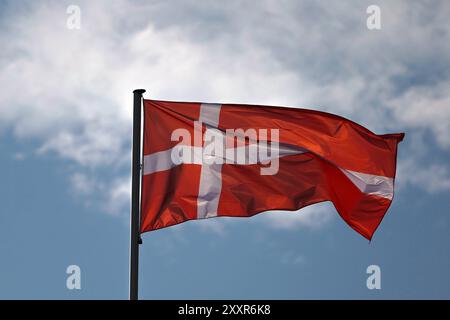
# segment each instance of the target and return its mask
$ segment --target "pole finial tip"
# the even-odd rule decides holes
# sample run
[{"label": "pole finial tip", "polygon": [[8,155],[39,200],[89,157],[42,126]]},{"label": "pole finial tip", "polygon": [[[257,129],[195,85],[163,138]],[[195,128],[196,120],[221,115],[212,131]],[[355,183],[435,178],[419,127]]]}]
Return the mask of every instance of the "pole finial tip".
[{"label": "pole finial tip", "polygon": [[134,90],[133,91],[134,94],[139,94],[141,95],[147,91],[144,89],[136,89]]}]

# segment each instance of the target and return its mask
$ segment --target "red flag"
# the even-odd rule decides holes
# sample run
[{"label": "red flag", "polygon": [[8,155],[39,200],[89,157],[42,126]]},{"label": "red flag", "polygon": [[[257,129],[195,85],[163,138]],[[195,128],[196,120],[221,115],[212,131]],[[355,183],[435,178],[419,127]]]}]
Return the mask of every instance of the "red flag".
[{"label": "red flag", "polygon": [[144,156],[141,205],[141,232],[159,229],[190,220],[221,216],[233,216],[248,217],[267,210],[297,210],[308,205],[324,201],[331,201],[342,218],[355,230],[370,240],[389,207],[393,198],[396,167],[397,145],[404,138],[404,133],[378,135],[351,121],[332,114],[304,109],[250,105],[193,103],[144,100],[144,129],[143,152]]}]

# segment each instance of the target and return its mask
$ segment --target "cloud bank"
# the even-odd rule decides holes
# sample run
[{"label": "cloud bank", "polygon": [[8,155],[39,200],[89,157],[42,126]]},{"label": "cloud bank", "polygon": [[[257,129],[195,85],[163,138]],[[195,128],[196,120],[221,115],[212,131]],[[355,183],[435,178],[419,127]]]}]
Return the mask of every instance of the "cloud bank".
[{"label": "cloud bank", "polygon": [[[0,54],[0,128],[12,132],[17,142],[31,140],[37,144],[36,154],[53,154],[74,164],[68,171],[68,179],[76,192],[93,201],[92,192],[104,211],[113,213],[128,212],[132,89],[147,88],[146,97],[158,99],[245,103],[294,106],[324,110],[348,117],[378,133],[407,131],[407,139],[401,146],[399,186],[416,186],[427,192],[450,191],[450,178],[447,158],[450,146],[450,25],[447,21],[450,14],[450,4],[446,1],[417,1],[379,1],[383,29],[372,32],[366,28],[366,8],[372,3],[364,1],[260,1],[257,6],[253,2],[229,1],[226,6],[218,2],[178,1],[149,2],[119,1],[77,1],[81,11],[81,30],[71,30],[66,27],[68,2],[6,2],[1,17],[0,39],[3,49]],[[269,218],[271,225],[285,228],[285,216],[282,221]],[[320,218],[324,211],[311,209],[324,223],[329,220]],[[429,154],[436,150],[445,156],[430,158]],[[301,220],[307,226],[309,213],[305,211]],[[302,224],[292,221],[289,226]]]}]

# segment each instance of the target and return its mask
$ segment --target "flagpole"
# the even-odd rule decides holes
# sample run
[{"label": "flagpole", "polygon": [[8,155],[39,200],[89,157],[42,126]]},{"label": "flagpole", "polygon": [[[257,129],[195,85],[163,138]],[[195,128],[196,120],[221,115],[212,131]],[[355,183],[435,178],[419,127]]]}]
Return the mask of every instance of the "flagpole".
[{"label": "flagpole", "polygon": [[137,89],[133,91],[134,96],[133,115],[133,123],[132,166],[132,200],[131,207],[130,254],[130,283],[129,300],[138,300],[138,281],[139,259],[140,229],[140,205],[139,192],[140,194],[141,172],[141,110],[142,96],[145,91],[144,89]]}]

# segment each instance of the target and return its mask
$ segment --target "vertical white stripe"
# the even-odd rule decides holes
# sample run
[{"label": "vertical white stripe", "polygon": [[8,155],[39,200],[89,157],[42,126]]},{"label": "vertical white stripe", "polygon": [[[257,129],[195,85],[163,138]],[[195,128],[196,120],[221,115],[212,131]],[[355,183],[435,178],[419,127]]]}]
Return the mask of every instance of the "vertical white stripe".
[{"label": "vertical white stripe", "polygon": [[199,219],[213,217],[217,216],[217,212],[218,208],[222,185],[222,175],[221,177],[222,164],[207,164],[203,163],[201,171],[200,182],[197,203],[197,218]]},{"label": "vertical white stripe", "polygon": [[[221,177],[222,164],[207,164],[203,161],[200,178],[199,190],[197,204],[197,218],[199,219],[213,217],[217,216],[217,212],[218,208],[222,185],[222,175]],[[221,104],[201,104],[199,121],[217,129],[219,123]],[[202,147],[206,148],[206,145]]]},{"label": "vertical white stripe", "polygon": [[212,127],[217,128],[219,123],[220,114],[221,108],[221,104],[202,103],[200,108],[200,112],[199,121],[200,121],[210,127]]}]

